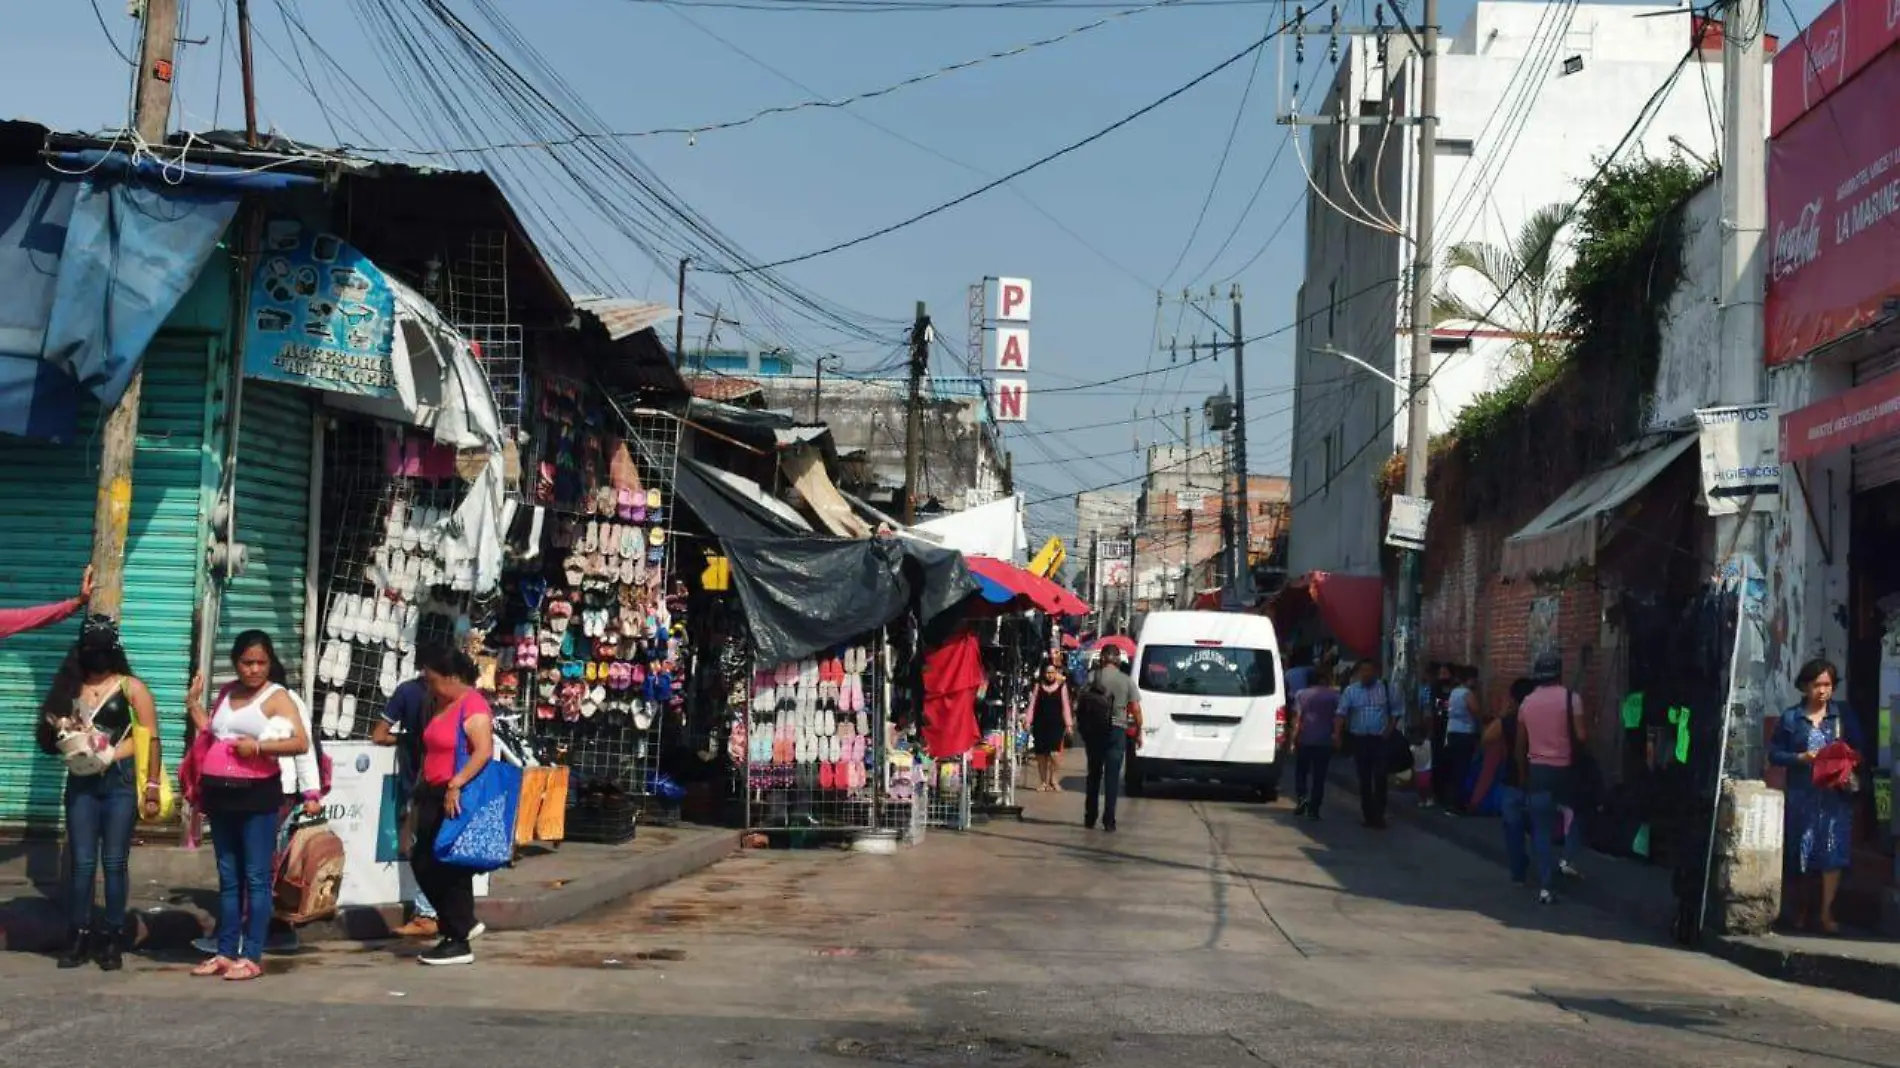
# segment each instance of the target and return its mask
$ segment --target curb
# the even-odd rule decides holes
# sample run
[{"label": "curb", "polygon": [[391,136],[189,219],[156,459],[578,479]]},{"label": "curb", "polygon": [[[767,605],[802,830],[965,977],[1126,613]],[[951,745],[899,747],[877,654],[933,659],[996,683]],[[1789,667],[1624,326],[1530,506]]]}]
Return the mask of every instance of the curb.
[{"label": "curb", "polygon": [[1710,936],[1703,947],[1714,955],[1771,979],[1836,990],[1868,998],[1900,1003],[1900,965],[1844,955],[1817,953],[1792,947],[1772,945],[1773,936],[1755,939],[1724,936]]},{"label": "curb", "polygon": [[[478,899],[477,918],[495,931],[525,930],[556,926],[609,904],[684,877],[712,865],[740,851],[740,833],[723,831],[678,842],[631,859],[603,874],[585,876],[544,888],[521,887],[509,896]],[[22,897],[0,905],[0,951],[47,953],[62,950],[66,939],[66,921],[58,901],[45,897]],[[131,910],[127,923],[136,931],[132,944],[141,952],[164,954],[189,950],[191,942],[214,929],[214,916],[190,906],[162,905]],[[391,930],[404,921],[401,906],[345,908],[334,918],[298,928],[301,943],[370,942],[389,939]]]}]

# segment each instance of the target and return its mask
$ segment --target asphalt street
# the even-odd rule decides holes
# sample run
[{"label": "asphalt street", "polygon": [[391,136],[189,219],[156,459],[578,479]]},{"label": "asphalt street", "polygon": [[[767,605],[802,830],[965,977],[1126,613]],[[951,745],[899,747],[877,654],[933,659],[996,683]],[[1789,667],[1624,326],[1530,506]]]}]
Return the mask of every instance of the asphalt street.
[{"label": "asphalt street", "polygon": [[402,948],[333,947],[275,961],[268,979],[243,985],[188,978],[185,963],[138,960],[119,975],[58,971],[43,957],[0,954],[0,1064],[241,1064],[251,1068],[334,1066],[851,1066],[1396,1066],[1900,1066],[1900,1007],[1759,978],[1576,903],[1541,908],[1494,866],[1417,831],[1361,829],[1343,797],[1321,824],[1217,791],[1170,791],[1126,805],[1114,836],[1079,827],[1079,794],[1028,795],[1028,820],[941,833],[892,857],[821,851],[750,853],[561,929],[487,936],[472,968],[425,970]]}]

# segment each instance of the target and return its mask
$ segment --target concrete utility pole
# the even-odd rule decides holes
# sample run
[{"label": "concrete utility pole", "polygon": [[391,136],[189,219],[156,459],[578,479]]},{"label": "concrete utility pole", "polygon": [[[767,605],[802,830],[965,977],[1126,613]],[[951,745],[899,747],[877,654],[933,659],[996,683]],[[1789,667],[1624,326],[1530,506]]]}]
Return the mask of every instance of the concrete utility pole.
[{"label": "concrete utility pole", "polygon": [[682,257],[679,261],[677,287],[677,306],[679,314],[675,330],[675,356],[676,366],[683,367],[685,362],[684,337],[687,315],[685,304],[687,274],[690,258]]},{"label": "concrete utility pole", "polygon": [[[1763,100],[1765,0],[1732,0],[1727,11],[1724,38],[1725,123],[1721,173],[1722,203],[1718,402],[1723,405],[1757,404],[1763,399],[1764,349],[1762,238],[1766,221]],[[1753,773],[1731,751],[1735,725],[1755,722],[1746,698],[1764,692],[1758,665],[1738,658],[1731,675],[1718,755],[1719,793],[1711,818],[1704,891],[1697,926],[1708,929],[1710,897],[1717,897],[1715,927],[1729,933],[1765,933],[1780,909],[1781,851],[1744,847],[1745,814],[1758,810],[1768,787],[1760,781],[1737,781],[1738,776]],[[1752,499],[1741,514],[1715,517],[1719,570],[1735,567],[1745,580],[1749,567],[1766,568],[1763,550],[1763,515],[1756,513]],[[1735,818],[1721,822],[1718,814],[1726,807]],[[1729,828],[1718,843],[1718,825]]]},{"label": "concrete utility pole", "polygon": [[907,403],[905,453],[906,464],[903,517],[907,526],[915,523],[921,454],[922,424],[922,388],[928,362],[931,325],[925,302],[917,301],[911,340],[910,379]]},{"label": "concrete utility pole", "polygon": [[[1419,36],[1421,57],[1416,177],[1412,318],[1412,346],[1407,401],[1406,496],[1427,497],[1427,465],[1429,450],[1429,385],[1432,351],[1432,301],[1435,207],[1435,165],[1437,146],[1438,0],[1424,0]],[[1402,551],[1398,625],[1395,646],[1394,676],[1408,705],[1417,691],[1420,641],[1423,551],[1409,549]]]},{"label": "concrete utility pole", "polygon": [[[1183,507],[1178,509],[1183,513],[1185,524],[1185,543],[1183,551],[1183,562],[1178,608],[1190,607],[1191,588],[1192,584],[1189,577],[1192,573],[1194,558],[1194,511]],[[1183,422],[1182,439],[1187,460],[1185,483],[1191,495],[1196,489],[1193,479],[1193,454],[1195,450],[1192,434],[1191,410],[1183,410]]]},{"label": "concrete utility pole", "polygon": [[[142,388],[142,369],[134,373],[113,411],[107,414],[101,436],[101,452],[91,554],[95,584],[89,610],[118,620],[123,608],[125,554],[133,492],[133,472]],[[178,20],[178,0],[146,0],[142,16],[142,36],[133,102],[135,131],[146,144],[162,145],[167,135],[171,105]]]},{"label": "concrete utility pole", "polygon": [[1234,412],[1231,466],[1236,481],[1233,531],[1237,547],[1232,588],[1243,605],[1251,607],[1254,599],[1250,559],[1249,491],[1246,434],[1246,398],[1241,289],[1237,283],[1231,287],[1232,341],[1234,372]]},{"label": "concrete utility pole", "polygon": [[236,0],[242,90],[244,102],[246,145],[251,148],[259,147],[250,10],[249,0]]}]

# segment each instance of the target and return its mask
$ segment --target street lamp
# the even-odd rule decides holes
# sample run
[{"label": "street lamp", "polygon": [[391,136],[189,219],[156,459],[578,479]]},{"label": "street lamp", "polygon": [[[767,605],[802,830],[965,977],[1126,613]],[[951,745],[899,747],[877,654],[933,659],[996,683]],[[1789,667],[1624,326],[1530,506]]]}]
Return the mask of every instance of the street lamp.
[{"label": "street lamp", "polygon": [[1349,353],[1331,346],[1320,346],[1309,349],[1315,353],[1333,356],[1353,364],[1387,382],[1395,388],[1404,388],[1396,377]]},{"label": "street lamp", "polygon": [[834,372],[838,369],[840,358],[834,354],[829,354],[818,358],[815,362],[815,376],[813,406],[813,424],[821,423],[820,414],[820,403],[822,392],[822,377],[828,362]]}]

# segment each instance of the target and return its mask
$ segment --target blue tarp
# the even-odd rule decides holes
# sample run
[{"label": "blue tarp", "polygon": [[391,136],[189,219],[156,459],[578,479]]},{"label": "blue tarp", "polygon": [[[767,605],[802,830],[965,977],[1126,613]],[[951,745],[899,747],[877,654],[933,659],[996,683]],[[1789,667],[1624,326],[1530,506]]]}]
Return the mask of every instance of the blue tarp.
[{"label": "blue tarp", "polygon": [[157,332],[195,282],[236,212],[237,192],[218,188],[129,185],[106,177],[72,179],[33,168],[0,168],[0,434],[64,441],[76,435],[78,402],[82,388],[106,408],[117,402]]}]

